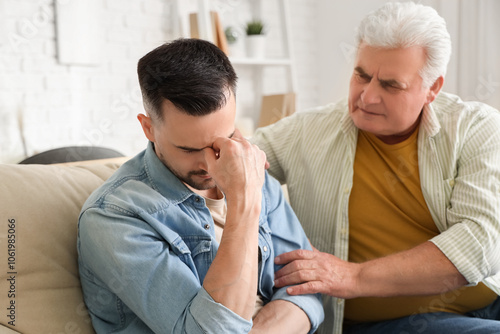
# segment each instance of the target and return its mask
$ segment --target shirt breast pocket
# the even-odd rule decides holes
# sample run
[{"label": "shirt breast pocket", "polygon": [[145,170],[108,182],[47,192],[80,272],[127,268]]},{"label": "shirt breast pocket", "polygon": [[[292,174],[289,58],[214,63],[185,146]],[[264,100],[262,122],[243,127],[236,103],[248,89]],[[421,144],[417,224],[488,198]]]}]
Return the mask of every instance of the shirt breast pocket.
[{"label": "shirt breast pocket", "polygon": [[212,240],[210,237],[202,236],[183,236],[182,240],[189,250],[189,253],[184,254],[184,262],[192,262],[196,270],[200,283],[202,283],[207,271],[215,256],[215,252],[212,248]]}]

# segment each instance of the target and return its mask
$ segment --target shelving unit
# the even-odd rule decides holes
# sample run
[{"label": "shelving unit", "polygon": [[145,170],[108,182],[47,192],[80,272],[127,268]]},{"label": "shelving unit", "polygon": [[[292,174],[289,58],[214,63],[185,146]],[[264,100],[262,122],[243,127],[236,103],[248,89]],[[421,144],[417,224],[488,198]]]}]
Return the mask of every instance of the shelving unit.
[{"label": "shelving unit", "polygon": [[[289,5],[288,0],[272,0],[277,1],[278,7],[281,35],[284,48],[284,53],[283,57],[277,58],[267,58],[229,57],[237,72],[243,68],[251,67],[254,93],[256,97],[251,117],[256,125],[260,113],[261,103],[261,98],[265,93],[262,88],[263,87],[264,77],[263,73],[265,68],[273,66],[280,66],[286,68],[286,89],[283,93],[296,92],[297,86],[294,65],[292,54],[292,46],[290,22]],[[174,35],[180,37],[190,37],[188,18],[188,13],[196,11],[198,14],[198,27],[202,34],[200,37],[213,42],[212,28],[210,22],[211,0],[174,0],[172,11],[173,15],[172,19]],[[247,0],[251,7],[251,18],[263,19],[265,23],[271,19],[266,17],[264,11],[264,0]]]}]

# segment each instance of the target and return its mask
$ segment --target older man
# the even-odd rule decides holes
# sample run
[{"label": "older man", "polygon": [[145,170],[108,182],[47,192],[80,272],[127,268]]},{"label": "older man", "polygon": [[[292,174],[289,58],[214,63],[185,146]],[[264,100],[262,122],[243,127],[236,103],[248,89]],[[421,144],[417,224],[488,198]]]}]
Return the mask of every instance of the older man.
[{"label": "older man", "polygon": [[275,258],[276,264],[287,264],[276,275],[276,286],[300,284],[287,289],[292,295],[319,292],[325,294],[325,322],[319,333],[448,333],[500,333],[500,275],[500,130],[500,113],[485,104],[463,102],[456,96],[441,92],[452,46],[444,20],[430,7],[407,2],[388,4],[367,16],[359,25],[357,53],[347,100],[290,117],[257,132],[253,139],[266,153],[271,166],[270,173],[288,185],[291,203],[316,251],[294,251]]}]

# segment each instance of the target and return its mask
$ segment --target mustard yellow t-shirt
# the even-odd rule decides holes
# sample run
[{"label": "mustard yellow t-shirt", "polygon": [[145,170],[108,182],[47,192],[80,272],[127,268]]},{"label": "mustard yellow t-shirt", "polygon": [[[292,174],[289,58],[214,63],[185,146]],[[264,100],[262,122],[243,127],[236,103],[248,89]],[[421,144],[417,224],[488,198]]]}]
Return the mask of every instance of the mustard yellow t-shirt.
[{"label": "mustard yellow t-shirt", "polygon": [[[349,260],[358,263],[377,258],[412,248],[436,236],[439,232],[430,214],[421,190],[418,165],[417,142],[418,129],[405,141],[392,145],[387,145],[370,133],[359,131],[357,148],[355,157],[353,186],[349,202]],[[346,300],[344,317],[347,323],[352,322],[379,321],[396,318],[418,313],[443,311],[457,313],[464,313],[484,307],[494,301],[498,295],[482,284],[472,287],[466,287],[440,295],[417,297],[365,298]]]}]

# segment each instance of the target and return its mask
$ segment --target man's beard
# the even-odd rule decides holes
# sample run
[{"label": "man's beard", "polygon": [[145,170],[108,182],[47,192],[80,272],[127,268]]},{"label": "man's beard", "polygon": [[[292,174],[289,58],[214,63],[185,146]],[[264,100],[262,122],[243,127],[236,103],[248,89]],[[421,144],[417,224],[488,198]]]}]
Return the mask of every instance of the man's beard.
[{"label": "man's beard", "polygon": [[193,178],[193,176],[200,175],[208,175],[208,173],[203,171],[192,171],[188,172],[187,176],[183,177],[177,174],[177,172],[171,170],[173,174],[177,177],[183,182],[187,184],[191,187],[198,190],[207,190],[216,187],[214,180],[212,178],[204,180],[200,182],[196,182]]},{"label": "man's beard", "polygon": [[203,176],[209,174],[205,171],[200,170],[198,171],[191,171],[186,174],[188,175],[182,175],[174,169],[167,163],[163,157],[159,158],[167,168],[182,182],[197,190],[207,190],[216,187],[215,181],[212,178],[197,182],[192,177],[198,175]]}]

